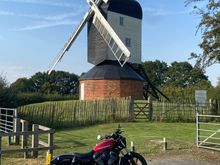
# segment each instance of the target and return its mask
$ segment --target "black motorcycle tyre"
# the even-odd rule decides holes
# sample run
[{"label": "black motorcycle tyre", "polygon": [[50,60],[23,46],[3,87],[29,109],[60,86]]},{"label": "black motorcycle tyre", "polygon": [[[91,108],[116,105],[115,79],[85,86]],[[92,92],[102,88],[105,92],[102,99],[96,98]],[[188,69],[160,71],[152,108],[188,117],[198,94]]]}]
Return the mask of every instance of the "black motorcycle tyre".
[{"label": "black motorcycle tyre", "polygon": [[[138,153],[134,152],[132,152],[128,155],[130,156],[127,156],[128,161],[130,165],[147,165],[147,163],[143,156]],[[137,162],[141,163],[142,164],[137,164]]]}]

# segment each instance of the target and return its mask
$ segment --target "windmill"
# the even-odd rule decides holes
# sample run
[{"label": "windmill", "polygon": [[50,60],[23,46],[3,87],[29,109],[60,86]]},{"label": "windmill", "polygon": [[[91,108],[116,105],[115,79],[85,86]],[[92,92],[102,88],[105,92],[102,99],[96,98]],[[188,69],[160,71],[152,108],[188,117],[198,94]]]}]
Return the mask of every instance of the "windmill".
[{"label": "windmill", "polygon": [[147,84],[144,89],[151,92],[155,97],[159,98],[157,94],[159,90],[154,87],[143,70],[141,63],[141,55],[142,15],[142,9],[139,3],[135,0],[86,0],[90,8],[83,18],[76,30],[72,35],[50,67],[49,74],[69,49],[86,24],[88,24],[88,62],[95,65],[90,71],[80,77],[80,99],[82,100],[114,98],[115,97],[126,97],[131,96],[137,99],[141,99],[143,96],[144,81],[147,80]]}]

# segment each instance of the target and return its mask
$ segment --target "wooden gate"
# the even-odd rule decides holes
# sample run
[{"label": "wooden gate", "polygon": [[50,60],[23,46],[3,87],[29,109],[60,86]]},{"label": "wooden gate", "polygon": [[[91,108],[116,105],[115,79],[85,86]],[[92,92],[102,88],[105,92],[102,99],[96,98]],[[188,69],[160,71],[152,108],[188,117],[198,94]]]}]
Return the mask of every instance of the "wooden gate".
[{"label": "wooden gate", "polygon": [[135,119],[144,120],[152,120],[153,116],[153,113],[152,102],[150,98],[147,100],[137,100],[133,101],[133,105],[132,109],[133,107],[134,117]]}]

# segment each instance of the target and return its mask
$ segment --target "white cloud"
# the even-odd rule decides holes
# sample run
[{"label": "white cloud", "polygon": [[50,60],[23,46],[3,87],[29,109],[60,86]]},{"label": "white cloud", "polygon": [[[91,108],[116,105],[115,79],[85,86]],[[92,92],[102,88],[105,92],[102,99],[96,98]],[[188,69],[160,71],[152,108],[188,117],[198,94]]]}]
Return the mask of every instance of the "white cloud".
[{"label": "white cloud", "polygon": [[11,64],[9,65],[1,64],[0,67],[0,73],[4,73],[2,74],[6,76],[6,80],[10,82],[8,83],[11,83],[18,79],[19,78],[24,77],[28,77],[32,74],[28,72],[27,73],[27,68],[22,67],[24,66],[12,65]]},{"label": "white cloud", "polygon": [[21,14],[9,11],[0,11],[0,16],[9,16],[24,17],[28,18],[41,20],[56,21],[63,20],[67,18],[74,17],[75,17],[83,13],[84,11],[85,13],[85,9],[80,9],[80,10],[73,12],[66,13],[62,14],[47,16],[43,16],[38,14]]},{"label": "white cloud", "polygon": [[17,31],[21,31],[36,30],[46,28],[54,27],[58,26],[67,25],[74,25],[78,23],[79,22],[76,22],[68,20],[63,20],[65,21],[51,22],[41,22],[37,23],[34,25],[29,25],[25,27],[18,29],[17,30]]},{"label": "white cloud", "polygon": [[53,15],[49,15],[45,16],[37,14],[25,14],[17,13],[9,11],[0,11],[0,16],[6,16],[17,17],[21,17],[30,18],[32,23],[33,22],[35,23],[31,25],[30,24],[30,23],[24,27],[18,28],[14,28],[14,30],[18,31],[35,30],[39,29],[52,27],[64,25],[73,25],[78,23],[80,23],[72,20],[77,20],[73,18],[76,17],[80,15],[86,11],[86,8],[84,7],[78,7],[78,8],[74,10],[74,12],[65,13]]},{"label": "white cloud", "polygon": [[189,10],[181,11],[171,11],[162,9],[146,8],[147,7],[143,8],[143,10],[145,14],[145,15],[152,16],[165,16],[174,15],[178,15],[187,14],[191,12]]},{"label": "white cloud", "polygon": [[0,16],[15,16],[15,13],[7,11],[0,11]]},{"label": "white cloud", "polygon": [[[78,13],[76,12],[67,13],[58,15],[50,16],[42,16],[44,17],[40,16],[36,16],[36,18],[47,20],[52,21],[64,20],[64,19],[77,16],[82,13],[80,12],[82,11],[78,11]],[[34,15],[33,16],[34,18]]]},{"label": "white cloud", "polygon": [[73,4],[60,1],[44,0],[0,0],[0,2],[6,2],[21,3],[27,3],[32,4],[45,5],[52,6],[67,7],[71,7],[75,6]]}]

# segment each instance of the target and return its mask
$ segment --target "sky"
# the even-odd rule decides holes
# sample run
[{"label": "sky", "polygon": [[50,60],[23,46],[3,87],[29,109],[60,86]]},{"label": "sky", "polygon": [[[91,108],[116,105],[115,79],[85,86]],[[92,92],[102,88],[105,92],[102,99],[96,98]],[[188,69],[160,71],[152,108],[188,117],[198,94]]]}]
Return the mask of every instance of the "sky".
[{"label": "sky", "polygon": [[[17,79],[23,77],[29,78],[37,72],[46,72],[53,61],[79,23],[86,12],[89,8],[86,0],[0,0],[0,75],[4,75],[10,84]],[[192,13],[192,6],[185,7],[184,0],[138,0],[142,7],[144,15],[142,29],[142,61],[153,61],[158,60],[166,62],[169,66],[173,61],[187,61],[194,65],[196,60],[189,60],[190,52],[202,52],[198,46],[201,40],[201,36],[200,32],[196,34],[196,31],[200,18]],[[80,75],[81,73],[86,72],[94,66],[87,62],[87,28],[85,27],[71,48],[66,54],[62,60],[54,70],[63,70]],[[220,65],[218,64],[206,69],[206,74],[211,82],[215,86],[220,75]],[[201,8],[205,4],[200,4]]]}]

